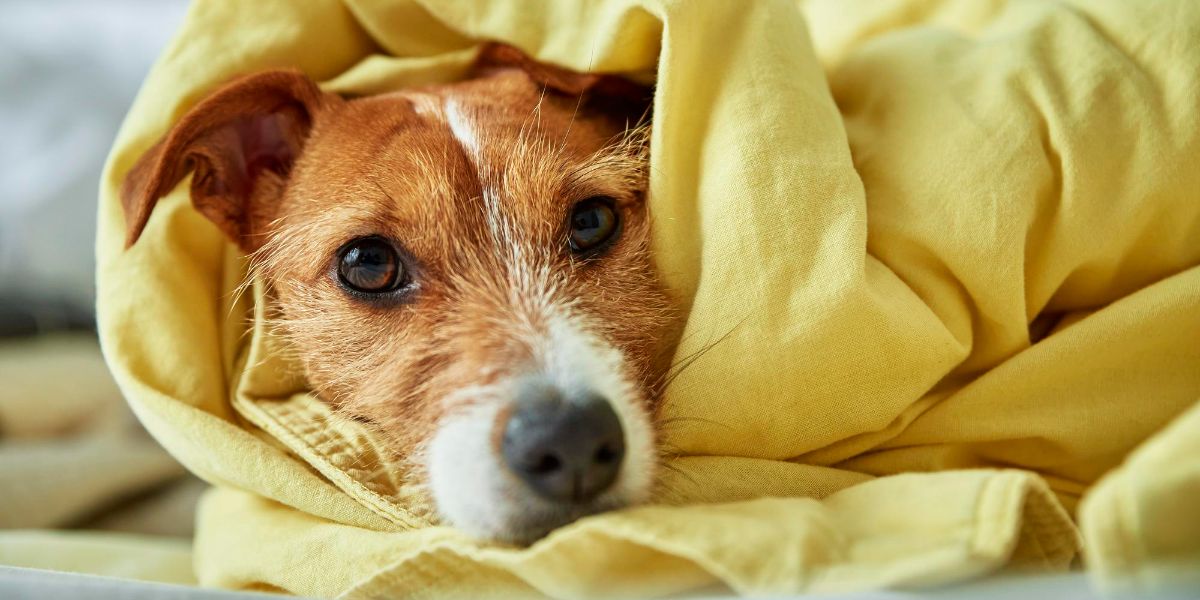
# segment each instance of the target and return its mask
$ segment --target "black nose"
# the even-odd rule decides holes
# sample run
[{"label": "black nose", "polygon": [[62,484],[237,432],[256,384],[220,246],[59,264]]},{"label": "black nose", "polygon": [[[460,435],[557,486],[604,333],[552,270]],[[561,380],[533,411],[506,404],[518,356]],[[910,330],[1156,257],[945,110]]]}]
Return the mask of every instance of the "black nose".
[{"label": "black nose", "polygon": [[581,503],[590,500],[611,486],[620,469],[625,450],[624,435],[619,419],[606,399],[597,395],[587,395],[581,398],[567,398],[557,387],[535,380],[519,387],[514,409],[505,427],[502,443],[503,458],[510,470],[534,492],[551,501]]}]

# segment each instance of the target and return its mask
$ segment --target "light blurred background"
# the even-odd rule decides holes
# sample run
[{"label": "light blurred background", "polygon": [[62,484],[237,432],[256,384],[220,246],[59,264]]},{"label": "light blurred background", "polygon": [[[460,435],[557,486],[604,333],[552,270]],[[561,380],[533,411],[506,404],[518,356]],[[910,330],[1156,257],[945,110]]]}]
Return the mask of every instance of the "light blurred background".
[{"label": "light blurred background", "polygon": [[183,0],[4,0],[0,31],[0,245],[0,528],[114,530],[176,536],[190,536],[192,508],[201,485],[190,477],[139,428],[104,367],[94,333],[94,236],[98,180],[112,140],[146,73],[183,18],[188,4]]}]

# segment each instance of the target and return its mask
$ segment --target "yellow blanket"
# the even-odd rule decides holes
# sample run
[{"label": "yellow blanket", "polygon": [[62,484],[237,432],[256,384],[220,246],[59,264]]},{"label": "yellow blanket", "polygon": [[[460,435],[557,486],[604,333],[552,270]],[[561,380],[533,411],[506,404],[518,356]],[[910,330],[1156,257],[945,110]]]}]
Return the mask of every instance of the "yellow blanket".
[{"label": "yellow blanket", "polygon": [[[184,464],[217,487],[201,505],[196,544],[196,572],[204,584],[356,598],[429,595],[581,597],[670,594],[720,583],[744,594],[940,584],[1008,567],[1065,569],[1081,555],[1101,585],[1190,585],[1200,580],[1200,458],[1200,71],[1200,2],[828,0],[755,2],[398,0],[264,0],[253,2],[195,2],[184,27],[151,73],[116,143],[101,188],[99,252],[100,319],[105,350],[123,390],[148,428]],[[658,505],[584,519],[528,549],[485,546],[429,522],[427,512],[389,469],[369,433],[328,415],[262,328],[245,324],[262,311],[262,294],[236,297],[246,262],[188,203],[184,184],[160,204],[139,244],[125,252],[117,186],[130,165],[191,105],[233,74],[294,64],[338,92],[363,94],[460,77],[475,43],[498,38],[565,67],[656,79],[651,191],[658,259],[666,280],[691,309],[680,357],[715,343],[668,391],[666,442],[676,453]]]}]

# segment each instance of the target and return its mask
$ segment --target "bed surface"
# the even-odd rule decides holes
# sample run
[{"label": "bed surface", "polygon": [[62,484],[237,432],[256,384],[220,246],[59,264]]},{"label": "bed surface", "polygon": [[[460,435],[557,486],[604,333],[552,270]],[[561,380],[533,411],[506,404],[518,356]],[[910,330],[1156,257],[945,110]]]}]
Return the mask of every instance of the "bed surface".
[{"label": "bed surface", "polygon": [[[12,600],[47,600],[85,598],[100,600],[223,600],[284,598],[278,595],[215,590],[42,570],[0,566],[0,597]],[[784,598],[863,600],[908,600],[953,598],[967,600],[993,600],[1023,598],[1052,598],[1056,600],[1088,600],[1100,598],[1090,590],[1085,576],[1081,573],[1057,576],[1001,577],[932,591],[916,592],[878,592],[843,595],[810,595],[779,597]],[[726,598],[730,596],[715,594],[698,597],[709,599]]]}]

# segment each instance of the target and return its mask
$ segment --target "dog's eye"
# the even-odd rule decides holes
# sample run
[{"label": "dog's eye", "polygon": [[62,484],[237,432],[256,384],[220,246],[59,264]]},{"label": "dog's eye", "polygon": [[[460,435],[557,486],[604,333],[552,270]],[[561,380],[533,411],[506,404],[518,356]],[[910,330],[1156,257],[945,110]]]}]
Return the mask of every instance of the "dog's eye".
[{"label": "dog's eye", "polygon": [[367,293],[378,293],[394,290],[403,279],[403,267],[398,254],[394,247],[384,239],[377,237],[367,237],[354,240],[341,249],[338,259],[338,274],[343,284],[356,291]]},{"label": "dog's eye", "polygon": [[578,203],[573,207],[569,222],[570,231],[569,236],[569,243],[571,250],[577,253],[583,253],[597,248],[614,237],[618,229],[619,219],[612,199],[598,196],[586,199]]}]

